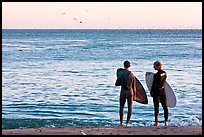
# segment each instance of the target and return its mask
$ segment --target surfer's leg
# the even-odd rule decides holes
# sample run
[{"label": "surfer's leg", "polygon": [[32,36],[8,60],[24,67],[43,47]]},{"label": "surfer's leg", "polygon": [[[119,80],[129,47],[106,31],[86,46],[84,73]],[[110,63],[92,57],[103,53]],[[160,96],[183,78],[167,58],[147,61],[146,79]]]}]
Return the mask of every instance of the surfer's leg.
[{"label": "surfer's leg", "polygon": [[165,127],[166,126],[168,126],[168,109],[166,101],[166,97],[165,94],[162,94],[160,98],[160,101],[162,105],[164,112]]},{"label": "surfer's leg", "polygon": [[154,96],[153,98],[154,108],[155,118],[155,122],[154,126],[157,126],[158,125],[158,121],[159,109],[159,101],[157,96]]},{"label": "surfer's leg", "polygon": [[165,121],[165,122],[164,126],[168,126],[168,121]]},{"label": "surfer's leg", "polygon": [[127,99],[128,105],[128,112],[127,117],[126,126],[127,126],[131,117],[132,113],[132,108],[133,96],[132,96]]},{"label": "surfer's leg", "polygon": [[122,126],[124,113],[124,107],[126,99],[126,98],[122,96],[120,96],[120,109],[119,113],[120,117],[120,126]]}]

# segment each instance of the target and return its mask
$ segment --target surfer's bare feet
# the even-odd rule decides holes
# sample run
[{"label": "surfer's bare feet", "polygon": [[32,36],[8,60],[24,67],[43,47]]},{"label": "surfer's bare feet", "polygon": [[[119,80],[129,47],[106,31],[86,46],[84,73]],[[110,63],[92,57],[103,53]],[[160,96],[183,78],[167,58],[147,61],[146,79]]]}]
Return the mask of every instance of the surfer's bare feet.
[{"label": "surfer's bare feet", "polygon": [[167,127],[168,126],[168,122],[166,121],[165,120],[165,125],[163,125]]},{"label": "surfer's bare feet", "polygon": [[128,123],[126,123],[126,128],[128,125]]},{"label": "surfer's bare feet", "polygon": [[156,122],[152,125],[154,126],[158,126],[158,122]]},{"label": "surfer's bare feet", "polygon": [[119,124],[118,127],[123,126],[122,124]]}]

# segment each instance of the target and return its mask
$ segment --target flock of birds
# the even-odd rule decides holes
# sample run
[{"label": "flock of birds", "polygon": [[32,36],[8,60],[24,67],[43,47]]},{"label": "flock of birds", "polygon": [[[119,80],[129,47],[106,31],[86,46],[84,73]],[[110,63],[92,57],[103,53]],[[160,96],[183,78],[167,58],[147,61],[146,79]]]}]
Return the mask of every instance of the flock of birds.
[{"label": "flock of birds", "polygon": [[[64,15],[67,13],[65,12],[60,13],[63,15]],[[77,21],[78,19],[77,18],[73,18],[73,20]],[[79,23],[83,23],[82,19],[81,21],[80,19]],[[86,10],[86,12],[89,12],[89,10]],[[112,19],[110,17],[107,19]]]},{"label": "flock of birds", "polygon": [[[60,13],[63,15],[64,15],[67,13],[65,12]],[[76,18],[72,18],[76,21],[79,19]],[[83,23],[82,19],[81,21],[80,19],[79,23]],[[86,12],[89,12],[87,9]]]}]

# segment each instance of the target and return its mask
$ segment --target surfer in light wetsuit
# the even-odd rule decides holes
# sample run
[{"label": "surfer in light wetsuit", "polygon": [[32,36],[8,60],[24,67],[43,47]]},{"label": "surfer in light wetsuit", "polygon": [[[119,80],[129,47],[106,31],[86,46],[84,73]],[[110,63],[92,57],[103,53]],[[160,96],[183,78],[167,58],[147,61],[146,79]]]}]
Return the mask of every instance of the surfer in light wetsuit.
[{"label": "surfer in light wetsuit", "polygon": [[153,98],[154,108],[155,117],[155,121],[154,126],[158,126],[158,122],[159,108],[159,102],[161,103],[164,111],[164,114],[165,126],[168,126],[168,110],[166,100],[166,96],[164,88],[164,83],[166,80],[167,76],[166,72],[161,69],[162,67],[162,62],[158,61],[155,61],[154,64],[154,69],[158,71],[155,75],[154,73],[154,78],[152,86],[150,93]]},{"label": "surfer in light wetsuit", "polygon": [[126,126],[128,126],[129,121],[132,114],[132,104],[133,100],[136,100],[136,81],[135,77],[131,71],[129,70],[130,66],[130,62],[126,60],[124,63],[124,66],[125,70],[123,74],[117,78],[115,85],[116,86],[121,86],[120,99],[120,109],[119,113],[120,117],[120,126],[122,126],[124,113],[124,106],[127,98],[128,107],[128,111],[126,123]]}]

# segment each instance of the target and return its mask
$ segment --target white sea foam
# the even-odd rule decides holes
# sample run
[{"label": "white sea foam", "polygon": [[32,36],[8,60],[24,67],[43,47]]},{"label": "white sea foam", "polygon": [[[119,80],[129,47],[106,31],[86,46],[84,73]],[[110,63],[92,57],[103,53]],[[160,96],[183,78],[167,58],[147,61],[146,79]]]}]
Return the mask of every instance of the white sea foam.
[{"label": "white sea foam", "polygon": [[150,43],[143,42],[145,43],[141,42],[142,43],[138,42],[134,42],[130,43],[124,43],[126,44],[139,45],[183,45],[194,44],[197,42],[148,42]]}]

